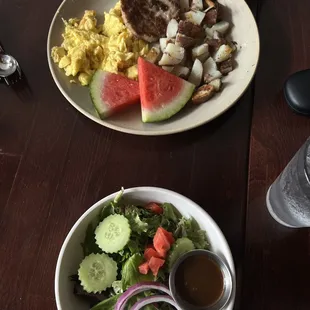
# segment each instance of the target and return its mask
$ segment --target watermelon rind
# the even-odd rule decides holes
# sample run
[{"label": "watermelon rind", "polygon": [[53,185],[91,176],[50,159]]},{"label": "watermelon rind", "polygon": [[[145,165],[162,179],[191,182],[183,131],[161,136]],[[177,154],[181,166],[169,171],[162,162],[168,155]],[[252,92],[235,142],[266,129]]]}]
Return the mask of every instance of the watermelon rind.
[{"label": "watermelon rind", "polygon": [[102,100],[101,95],[102,86],[106,77],[108,73],[102,70],[97,70],[93,76],[89,86],[91,99],[100,117],[103,118],[107,117],[109,115],[108,111],[108,105]]},{"label": "watermelon rind", "polygon": [[192,84],[186,81],[183,81],[183,85],[180,91],[173,100],[168,102],[164,102],[163,105],[159,108],[151,110],[149,109],[145,109],[142,105],[142,120],[144,123],[157,122],[169,119],[171,117],[180,111],[186,104],[190,100],[195,89],[195,85]]}]

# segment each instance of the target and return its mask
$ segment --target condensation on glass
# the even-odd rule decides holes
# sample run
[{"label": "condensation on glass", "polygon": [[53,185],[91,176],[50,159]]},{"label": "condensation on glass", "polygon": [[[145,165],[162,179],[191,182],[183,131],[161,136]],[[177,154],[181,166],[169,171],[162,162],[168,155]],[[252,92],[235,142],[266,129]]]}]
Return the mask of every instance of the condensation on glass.
[{"label": "condensation on glass", "polygon": [[310,227],[310,184],[309,180],[310,172],[310,137],[308,139],[302,147],[301,147],[282,172],[270,187],[267,194],[267,206],[270,213],[276,221],[286,226],[295,228]]}]

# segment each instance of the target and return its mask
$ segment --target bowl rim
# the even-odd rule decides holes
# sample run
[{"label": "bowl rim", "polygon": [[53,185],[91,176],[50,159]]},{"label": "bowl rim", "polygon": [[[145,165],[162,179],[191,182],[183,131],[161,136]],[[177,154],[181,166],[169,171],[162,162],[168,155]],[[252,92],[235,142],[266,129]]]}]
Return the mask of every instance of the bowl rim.
[{"label": "bowl rim", "polygon": [[[225,248],[227,255],[225,255],[225,259],[228,266],[230,270],[232,278],[232,292],[229,300],[226,306],[230,305],[233,307],[235,301],[236,291],[236,273],[235,266],[231,250],[225,237],[225,236],[220,228],[210,215],[200,206],[190,199],[183,195],[168,189],[158,187],[148,186],[141,186],[139,187],[135,187],[129,188],[124,190],[124,194],[136,192],[145,192],[147,191],[170,195],[185,201],[198,211],[208,218],[210,225],[216,228],[218,234],[220,234],[222,238],[222,248]],[[82,214],[75,223],[70,230],[65,239],[61,247],[57,260],[55,271],[54,290],[56,302],[57,309],[62,309],[59,297],[59,281],[60,269],[64,253],[68,243],[76,229],[84,219],[90,213],[94,210],[101,206],[105,203],[113,199],[119,192],[119,190],[101,199],[95,203]]]},{"label": "bowl rim", "polygon": [[60,84],[56,76],[55,70],[54,70],[51,57],[51,39],[52,31],[55,22],[60,10],[65,4],[68,0],[63,0],[54,15],[51,23],[49,29],[47,39],[47,56],[49,68],[54,81],[62,94],[72,106],[85,116],[98,124],[117,131],[129,134],[145,136],[158,136],[174,134],[191,130],[198,127],[210,122],[224,113],[229,109],[236,104],[236,103],[242,96],[248,88],[254,77],[256,72],[259,60],[260,54],[260,37],[257,24],[253,14],[251,10],[245,0],[238,0],[243,1],[245,6],[248,11],[248,15],[251,21],[255,28],[255,38],[253,41],[257,45],[255,49],[256,52],[255,57],[255,65],[249,68],[249,71],[251,75],[243,89],[239,91],[235,99],[231,103],[220,110],[211,117],[207,119],[195,123],[191,123],[185,127],[178,127],[174,129],[170,129],[162,130],[161,129],[149,131],[146,130],[132,129],[112,124],[106,121],[96,117],[83,109],[76,103],[70,97],[65,91]]}]

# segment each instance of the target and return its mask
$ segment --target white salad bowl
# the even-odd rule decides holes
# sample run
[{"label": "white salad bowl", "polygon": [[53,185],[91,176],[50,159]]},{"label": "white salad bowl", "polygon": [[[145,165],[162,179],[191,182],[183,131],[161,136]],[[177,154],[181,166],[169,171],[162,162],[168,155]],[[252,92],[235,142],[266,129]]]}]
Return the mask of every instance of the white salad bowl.
[{"label": "white salad bowl", "polygon": [[[81,245],[84,239],[87,226],[96,219],[103,206],[113,200],[117,193],[113,193],[97,202],[84,213],[77,221],[68,234],[63,244],[58,258],[55,275],[55,292],[57,307],[58,310],[89,310],[89,304],[85,302],[73,294],[73,282],[70,281],[69,276],[76,274],[83,257],[83,253]],[[232,292],[231,297],[224,310],[232,310],[234,305],[236,289],[235,269],[231,251],[223,234],[212,218],[198,205],[189,199],[179,194],[169,190],[153,187],[138,187],[125,190],[123,197],[128,202],[141,204],[153,201],[160,203],[168,202],[173,204],[180,213],[186,217],[192,217],[197,221],[201,228],[206,231],[211,246],[211,250],[220,256],[224,261],[230,270],[232,277]]]},{"label": "white salad bowl", "polygon": [[62,42],[62,34],[64,30],[63,18],[67,20],[72,17],[81,17],[86,9],[96,10],[99,22],[103,22],[103,13],[114,6],[117,0],[64,0],[57,11],[52,21],[48,35],[47,50],[49,67],[55,82],[63,95],[75,108],[90,119],[106,127],[123,132],[140,135],[163,135],[176,133],[188,130],[199,126],[212,120],[220,115],[232,106],[241,96],[247,88],[253,77],[258,63],[260,46],[258,30],[255,20],[245,0],[219,0],[220,3],[226,6],[223,18],[231,23],[231,38],[238,43],[238,50],[235,55],[236,67],[228,76],[223,79],[224,86],[223,90],[206,103],[194,106],[189,105],[176,115],[167,121],[150,124],[143,123],[141,119],[141,112],[139,106],[133,107],[130,110],[124,111],[104,120],[101,120],[94,108],[90,96],[88,87],[83,87],[77,84],[70,83],[70,79],[65,74],[51,59],[51,50],[53,46],[59,46]]}]

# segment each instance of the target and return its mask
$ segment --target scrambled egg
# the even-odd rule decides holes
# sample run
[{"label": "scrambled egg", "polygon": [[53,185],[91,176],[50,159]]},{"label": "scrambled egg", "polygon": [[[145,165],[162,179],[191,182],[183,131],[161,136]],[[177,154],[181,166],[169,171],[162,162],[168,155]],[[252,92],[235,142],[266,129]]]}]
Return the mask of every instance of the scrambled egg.
[{"label": "scrambled egg", "polygon": [[[119,1],[114,8],[107,13],[105,11],[105,20],[103,25],[97,25],[96,12],[88,9],[81,20],[74,18],[64,21],[65,25],[65,30],[63,34],[64,41],[60,47],[53,47],[51,55],[54,62],[58,64],[59,68],[64,69],[66,75],[70,77],[77,77],[79,82],[83,85],[88,85],[94,73],[98,68],[110,72],[123,74],[132,79],[137,79],[138,75],[137,64],[137,60],[139,56],[145,56],[149,50],[148,44],[144,41],[134,37],[125,26],[121,16],[121,9]],[[76,82],[72,78],[70,82]]]}]

